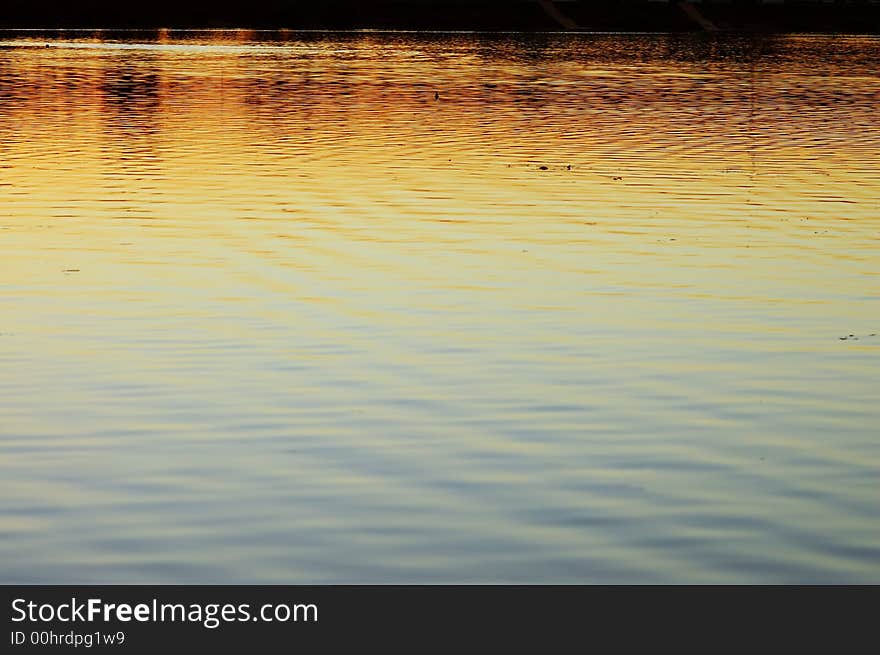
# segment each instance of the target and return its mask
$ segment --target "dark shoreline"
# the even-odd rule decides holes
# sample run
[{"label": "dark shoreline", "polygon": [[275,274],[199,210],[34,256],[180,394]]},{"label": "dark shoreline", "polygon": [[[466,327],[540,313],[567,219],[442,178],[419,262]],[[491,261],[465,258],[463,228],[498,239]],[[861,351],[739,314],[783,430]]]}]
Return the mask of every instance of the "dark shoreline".
[{"label": "dark shoreline", "polygon": [[840,0],[832,4],[810,0],[788,0],[779,4],[767,4],[750,0],[694,3],[697,14],[682,9],[678,2],[651,2],[647,0],[571,0],[550,5],[560,13],[556,14],[534,0],[326,0],[311,2],[300,0],[257,0],[235,7],[201,1],[185,3],[160,0],[144,4],[121,5],[117,0],[83,0],[76,2],[57,0],[4,0],[4,8],[0,14],[0,29],[137,29],[180,28],[325,29],[329,30],[378,29],[513,31],[560,31],[568,29],[587,31],[686,32],[716,29],[720,31],[845,33],[880,34],[880,2],[869,0]]}]

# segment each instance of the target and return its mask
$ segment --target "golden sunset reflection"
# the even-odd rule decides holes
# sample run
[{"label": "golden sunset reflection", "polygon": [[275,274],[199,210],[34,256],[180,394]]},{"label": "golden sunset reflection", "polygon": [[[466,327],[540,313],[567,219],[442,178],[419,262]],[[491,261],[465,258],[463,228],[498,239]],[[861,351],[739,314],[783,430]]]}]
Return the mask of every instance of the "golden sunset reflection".
[{"label": "golden sunset reflection", "polygon": [[[60,579],[104,561],[100,582],[187,580],[318,582],[429,581],[880,581],[876,446],[880,205],[880,85],[877,38],[320,33],[160,32],[139,39],[101,31],[51,40],[14,34],[0,37],[0,362],[7,373],[0,383],[0,479],[16,483],[0,500],[0,561],[13,547],[26,580]],[[110,535],[122,528],[145,546],[130,557]],[[63,547],[80,568],[47,567],[48,553]],[[196,552],[218,553],[189,569]],[[225,549],[198,549],[225,538]],[[41,511],[15,512],[29,502]]]}]

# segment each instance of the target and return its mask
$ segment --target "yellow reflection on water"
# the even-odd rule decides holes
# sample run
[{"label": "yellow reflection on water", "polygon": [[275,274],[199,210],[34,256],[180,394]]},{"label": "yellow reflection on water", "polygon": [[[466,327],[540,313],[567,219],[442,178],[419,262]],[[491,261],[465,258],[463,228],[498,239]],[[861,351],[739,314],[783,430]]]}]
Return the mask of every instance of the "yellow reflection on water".
[{"label": "yellow reflection on water", "polygon": [[[599,580],[834,581],[877,579],[878,518],[869,476],[879,462],[871,427],[876,424],[878,185],[880,136],[875,117],[880,81],[864,64],[878,52],[876,39],[688,39],[660,36],[294,35],[235,32],[180,33],[163,30],[142,40],[106,33],[70,40],[7,39],[0,50],[0,236],[3,248],[0,359],[5,366],[0,476],[10,488],[0,523],[31,549],[8,562],[31,581],[62,546],[73,561],[124,581],[166,579],[183,568],[190,580],[334,580],[339,561],[361,561],[344,580],[593,581]],[[162,558],[121,548],[112,535],[122,527],[141,545],[165,537]],[[205,522],[179,533],[187,513],[198,513]],[[230,533],[236,522],[248,524],[248,538]],[[45,519],[24,508],[35,496]],[[213,570],[195,567],[195,549]],[[103,508],[84,520],[86,504]]]}]

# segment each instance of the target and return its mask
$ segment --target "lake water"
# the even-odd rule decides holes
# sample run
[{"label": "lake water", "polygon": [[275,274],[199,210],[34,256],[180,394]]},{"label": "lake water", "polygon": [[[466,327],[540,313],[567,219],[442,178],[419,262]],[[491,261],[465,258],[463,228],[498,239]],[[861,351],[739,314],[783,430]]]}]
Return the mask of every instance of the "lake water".
[{"label": "lake water", "polygon": [[880,41],[870,37],[345,33],[0,33],[0,581],[7,583],[825,583],[880,582]]}]

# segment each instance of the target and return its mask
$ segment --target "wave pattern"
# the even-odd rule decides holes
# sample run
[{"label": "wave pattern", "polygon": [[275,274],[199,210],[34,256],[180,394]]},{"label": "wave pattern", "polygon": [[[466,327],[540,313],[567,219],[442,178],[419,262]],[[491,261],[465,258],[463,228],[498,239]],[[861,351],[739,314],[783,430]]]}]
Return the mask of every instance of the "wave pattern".
[{"label": "wave pattern", "polygon": [[290,34],[207,32],[151,36],[65,33],[46,42],[24,32],[0,35],[0,579],[8,583],[880,582],[880,443],[878,439],[880,153],[880,40],[868,38],[632,35]]}]

